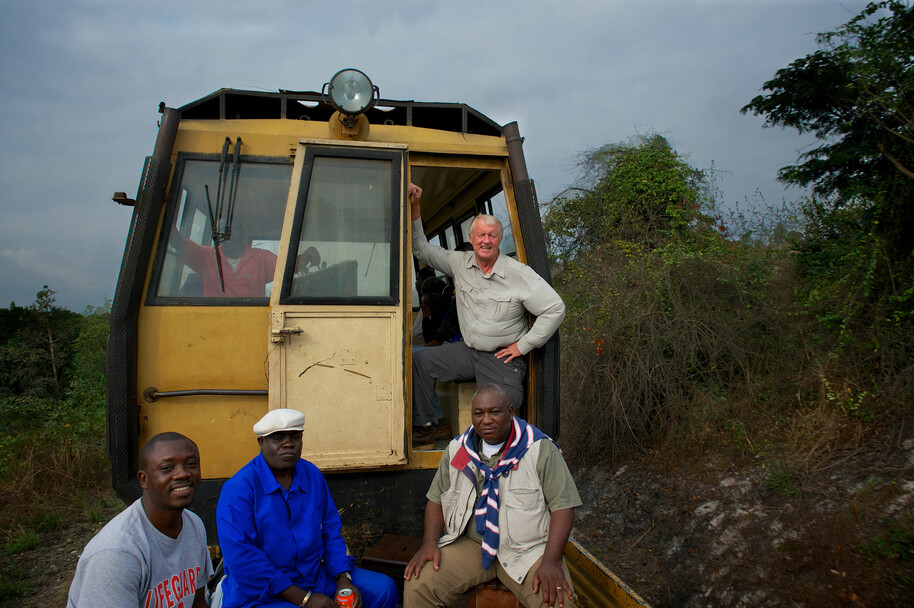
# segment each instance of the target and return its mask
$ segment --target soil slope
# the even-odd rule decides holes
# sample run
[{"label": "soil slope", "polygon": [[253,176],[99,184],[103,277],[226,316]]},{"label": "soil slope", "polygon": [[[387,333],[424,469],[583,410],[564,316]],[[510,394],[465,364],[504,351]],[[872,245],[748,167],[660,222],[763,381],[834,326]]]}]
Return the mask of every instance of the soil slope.
[{"label": "soil slope", "polygon": [[914,440],[909,439],[898,445],[877,441],[838,453],[800,476],[756,458],[748,462],[734,462],[719,454],[678,458],[675,467],[657,465],[659,460],[647,458],[613,469],[599,465],[574,471],[585,506],[578,510],[573,535],[655,607],[843,606],[914,606]]}]

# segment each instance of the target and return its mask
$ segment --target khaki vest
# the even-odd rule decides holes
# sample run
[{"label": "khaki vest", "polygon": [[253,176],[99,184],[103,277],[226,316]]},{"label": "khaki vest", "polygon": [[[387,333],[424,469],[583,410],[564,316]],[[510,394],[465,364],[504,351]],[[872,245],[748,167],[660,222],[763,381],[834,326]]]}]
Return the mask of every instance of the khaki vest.
[{"label": "khaki vest", "polygon": [[[518,468],[499,478],[499,545],[496,557],[510,577],[519,583],[523,581],[530,568],[543,555],[549,532],[550,514],[547,508],[536,469],[542,439],[532,445],[520,461]],[[450,488],[440,496],[446,532],[439,540],[439,546],[444,546],[454,541],[463,533],[474,514],[476,499],[476,483],[449,464],[448,468]],[[452,439],[444,456],[450,462],[461,445]],[[471,461],[469,466],[474,473],[479,469]]]}]

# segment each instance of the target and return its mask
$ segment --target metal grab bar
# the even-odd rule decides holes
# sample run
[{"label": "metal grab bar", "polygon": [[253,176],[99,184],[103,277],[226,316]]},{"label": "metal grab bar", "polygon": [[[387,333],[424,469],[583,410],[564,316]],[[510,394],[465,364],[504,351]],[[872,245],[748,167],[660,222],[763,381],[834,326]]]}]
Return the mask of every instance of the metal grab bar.
[{"label": "metal grab bar", "polygon": [[153,402],[161,398],[205,395],[222,396],[268,396],[268,390],[219,389],[194,389],[171,391],[160,391],[155,387],[149,387],[143,391],[144,399],[148,402]]}]

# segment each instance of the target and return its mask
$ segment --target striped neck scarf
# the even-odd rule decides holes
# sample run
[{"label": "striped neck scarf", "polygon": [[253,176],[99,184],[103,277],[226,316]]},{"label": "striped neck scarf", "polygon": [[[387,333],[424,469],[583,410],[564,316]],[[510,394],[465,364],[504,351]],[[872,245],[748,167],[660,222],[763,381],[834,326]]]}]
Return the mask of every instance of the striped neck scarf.
[{"label": "striped neck scarf", "polygon": [[482,549],[482,568],[487,569],[495,558],[499,544],[498,512],[499,508],[499,478],[507,475],[509,471],[516,469],[520,461],[535,441],[549,437],[543,432],[519,418],[514,417],[501,459],[494,468],[490,468],[482,459],[475,449],[477,434],[471,425],[457,440],[461,445],[450,464],[467,475],[476,484],[476,475],[468,468],[471,461],[484,476],[483,488],[474,512],[477,532],[483,536]]}]

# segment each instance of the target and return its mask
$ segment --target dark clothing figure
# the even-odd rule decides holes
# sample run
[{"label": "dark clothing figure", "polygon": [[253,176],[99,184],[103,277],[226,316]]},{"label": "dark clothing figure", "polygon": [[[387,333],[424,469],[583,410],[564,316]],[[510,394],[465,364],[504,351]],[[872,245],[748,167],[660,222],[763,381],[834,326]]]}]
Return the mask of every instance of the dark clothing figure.
[{"label": "dark clothing figure", "polygon": [[442,279],[437,277],[424,281],[422,288],[423,299],[427,302],[429,310],[429,316],[423,318],[422,327],[423,335],[426,345],[432,346],[459,339],[460,332],[453,286],[449,285]]}]

